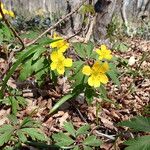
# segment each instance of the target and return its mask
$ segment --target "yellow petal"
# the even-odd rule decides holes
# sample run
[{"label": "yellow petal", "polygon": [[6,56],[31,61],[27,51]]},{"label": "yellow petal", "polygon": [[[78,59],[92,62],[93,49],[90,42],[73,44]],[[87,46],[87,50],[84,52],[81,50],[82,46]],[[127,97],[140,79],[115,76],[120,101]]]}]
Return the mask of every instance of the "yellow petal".
[{"label": "yellow petal", "polygon": [[96,49],[96,53],[100,55],[101,55],[101,50],[100,49]]},{"label": "yellow petal", "polygon": [[99,79],[100,82],[104,84],[106,84],[108,81],[108,77],[104,74],[100,74]]},{"label": "yellow petal", "polygon": [[55,70],[57,67],[57,63],[53,62],[52,62],[50,66],[51,70]]},{"label": "yellow petal", "polygon": [[67,67],[71,67],[72,65],[72,59],[68,58],[67,57],[64,61],[64,66]]},{"label": "yellow petal", "polygon": [[98,60],[99,58],[99,60],[103,60],[103,56],[99,56]]},{"label": "yellow petal", "polygon": [[3,8],[4,10],[4,6],[3,3],[0,2],[2,10]]},{"label": "yellow petal", "polygon": [[14,12],[12,11],[8,11],[9,15],[9,16],[14,17],[15,17]]},{"label": "yellow petal", "polygon": [[99,71],[102,73],[106,73],[109,69],[109,66],[107,62],[104,62],[101,66]]},{"label": "yellow petal", "polygon": [[8,11],[5,9],[1,10],[4,12],[2,13],[9,15],[9,11]]},{"label": "yellow petal", "polygon": [[50,56],[51,60],[55,62],[56,60],[57,62],[58,56],[58,52],[57,51],[53,51]]},{"label": "yellow petal", "polygon": [[107,50],[107,47],[105,45],[101,45],[100,49],[101,47],[101,50]]},{"label": "yellow petal", "polygon": [[57,69],[58,74],[62,75],[63,73],[64,75],[65,70],[63,66],[59,66]]},{"label": "yellow petal", "polygon": [[51,48],[55,48],[59,47],[60,43],[62,40],[61,39],[57,40],[59,41],[53,42],[50,44]]},{"label": "yellow petal", "polygon": [[94,86],[95,88],[100,86],[100,82],[101,81],[97,80],[98,79],[94,77],[96,76],[90,76],[88,79],[88,83],[90,86]]},{"label": "yellow petal", "polygon": [[58,51],[62,52],[62,53],[66,51],[69,47],[69,44],[66,44],[58,48]]},{"label": "yellow petal", "polygon": [[90,67],[87,65],[83,67],[82,72],[84,74],[88,76],[90,75],[92,71]]},{"label": "yellow petal", "polygon": [[100,64],[97,60],[92,67],[92,70],[95,71],[99,70],[100,66]]},{"label": "yellow petal", "polygon": [[106,55],[105,57],[107,60],[111,60],[112,59],[112,55],[110,54]]}]

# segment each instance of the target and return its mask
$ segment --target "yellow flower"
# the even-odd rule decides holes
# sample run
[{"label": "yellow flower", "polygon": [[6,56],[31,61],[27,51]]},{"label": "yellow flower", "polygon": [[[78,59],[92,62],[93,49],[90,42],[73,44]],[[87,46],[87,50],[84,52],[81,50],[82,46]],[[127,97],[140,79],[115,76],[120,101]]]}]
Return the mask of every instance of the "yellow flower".
[{"label": "yellow flower", "polygon": [[69,43],[60,36],[55,33],[54,32],[54,37],[53,35],[54,40],[58,40],[57,39],[59,40],[50,44],[51,48],[57,48],[58,51],[63,53],[64,52],[69,48]]},{"label": "yellow flower", "polygon": [[72,59],[68,58],[65,58],[62,52],[61,54],[59,51],[53,51],[50,56],[50,57],[52,61],[51,66],[50,64],[51,70],[57,70],[58,74],[64,74],[65,70],[65,67],[71,67],[72,65]]},{"label": "yellow flower", "polygon": [[91,77],[88,78],[88,83],[90,86],[99,87],[101,83],[106,84],[108,82],[108,78],[105,74],[109,69],[108,63],[106,62],[100,64],[97,60],[92,67],[91,67],[87,65],[83,67],[82,72],[84,74]]},{"label": "yellow flower", "polygon": [[101,45],[100,49],[97,49],[96,51],[99,55],[99,60],[108,59],[106,60],[111,60],[112,58],[111,51],[108,49],[107,48],[105,45]]},{"label": "yellow flower", "polygon": [[[3,3],[1,3],[1,8],[4,14],[8,15],[12,17],[15,17],[14,13],[11,11],[6,10],[4,7]],[[0,18],[1,20],[2,16],[0,13]]]},{"label": "yellow flower", "polygon": [[8,11],[8,15],[12,17],[16,17],[15,16],[13,11]]}]

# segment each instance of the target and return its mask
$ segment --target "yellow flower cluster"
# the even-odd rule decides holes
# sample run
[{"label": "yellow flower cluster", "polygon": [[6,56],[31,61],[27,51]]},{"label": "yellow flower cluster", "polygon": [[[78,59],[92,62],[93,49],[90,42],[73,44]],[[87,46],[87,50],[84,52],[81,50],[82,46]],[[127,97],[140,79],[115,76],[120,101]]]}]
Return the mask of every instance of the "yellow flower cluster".
[{"label": "yellow flower cluster", "polygon": [[[0,2],[1,8],[4,14],[7,15],[12,16],[10,17],[15,17],[14,13],[13,12],[13,11],[6,10],[4,7],[3,3]],[[0,14],[0,20],[2,17],[1,12]]]},{"label": "yellow flower cluster", "polygon": [[[96,61],[93,65],[92,67],[91,67],[87,65],[84,66],[82,70],[82,73],[90,77],[88,79],[88,84],[91,86],[95,87],[95,88],[100,86],[101,83],[106,84],[108,81],[108,76],[107,78],[106,73],[109,69],[109,66],[107,62],[106,61],[104,62],[100,62]],[[101,45],[100,49],[97,49],[96,52],[99,56],[99,60],[111,60],[112,57],[111,52],[105,45]]]},{"label": "yellow flower cluster", "polygon": [[64,58],[66,57],[62,54],[69,48],[69,43],[66,41],[60,36],[55,33],[53,39],[55,40],[59,40],[57,41],[52,43],[51,42],[50,47],[54,49],[57,49],[55,50],[51,53],[50,57],[52,61],[51,66],[50,64],[51,70],[56,70],[60,75],[64,74],[65,70],[65,67],[71,67],[72,65],[72,59],[68,58]]},{"label": "yellow flower cluster", "polygon": [[[88,84],[91,86],[95,87],[95,88],[100,86],[101,82],[102,84],[106,84],[108,82],[108,78],[106,74],[109,69],[109,65],[107,61],[105,60],[110,60],[112,59],[112,55],[110,50],[104,45],[100,45],[102,46],[98,49],[96,49],[96,52],[99,56],[99,60],[101,61],[96,61],[93,65],[92,67],[85,65],[82,70],[82,73],[87,76],[89,76],[88,80]],[[57,74],[64,74],[65,70],[65,67],[71,67],[72,65],[72,59],[68,58],[64,58],[66,57],[62,54],[69,48],[69,43],[60,36],[55,33],[53,37],[54,40],[59,40],[50,44],[50,47],[53,48],[53,52],[51,53],[50,57],[52,61],[51,66],[50,64],[51,70],[55,70],[59,73]],[[101,62],[104,61],[106,62]]]}]

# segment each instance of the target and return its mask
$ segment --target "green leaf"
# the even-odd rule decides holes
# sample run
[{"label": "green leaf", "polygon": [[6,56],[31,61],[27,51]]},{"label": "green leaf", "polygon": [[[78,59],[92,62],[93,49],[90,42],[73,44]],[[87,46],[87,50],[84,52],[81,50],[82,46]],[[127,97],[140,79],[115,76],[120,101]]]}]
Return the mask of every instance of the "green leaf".
[{"label": "green leaf", "polygon": [[1,134],[9,130],[12,130],[13,128],[13,126],[11,125],[6,125],[6,124],[0,127],[0,134]]},{"label": "green leaf", "polygon": [[92,148],[88,146],[84,146],[84,150],[94,150]]},{"label": "green leaf", "polygon": [[28,117],[24,118],[24,119],[21,124],[20,127],[21,128],[33,127],[34,126],[35,127],[36,122],[33,120],[31,119],[33,118]]},{"label": "green leaf", "polygon": [[87,124],[82,126],[77,130],[76,134],[77,136],[85,134],[88,134],[88,130],[90,129],[90,125]]},{"label": "green leaf", "polygon": [[31,75],[33,72],[34,71],[32,67],[32,59],[29,60],[23,65],[21,70],[20,73],[19,79],[22,81],[26,80],[27,78],[27,77],[31,76]]},{"label": "green leaf", "polygon": [[74,128],[72,123],[70,122],[65,122],[63,128],[64,126],[64,129],[74,137],[76,137],[76,133],[75,135],[76,131]]},{"label": "green leaf", "polygon": [[98,139],[96,139],[96,136],[92,135],[93,136],[88,136],[83,142],[83,144],[88,146],[92,146],[96,147],[101,145],[102,143],[102,141]]},{"label": "green leaf", "polygon": [[76,93],[72,93],[67,95],[66,95],[59,100],[52,108],[49,113],[50,114],[57,110],[61,105],[72,98],[76,95]]},{"label": "green leaf", "polygon": [[85,95],[87,103],[90,104],[93,102],[93,99],[95,95],[95,90],[92,88],[88,86],[85,90]]},{"label": "green leaf", "polygon": [[118,76],[118,75],[116,71],[112,65],[110,65],[110,69],[107,73],[112,80],[116,85],[120,86],[120,83],[117,76]]},{"label": "green leaf", "polygon": [[68,136],[63,133],[56,133],[58,134],[53,134],[52,137],[56,143],[56,145],[60,146],[61,147],[69,146],[74,143],[74,140],[72,139]]},{"label": "green leaf", "polygon": [[126,52],[128,50],[128,46],[126,44],[118,42],[119,43],[116,43],[113,47],[113,49],[123,52]]},{"label": "green leaf", "polygon": [[11,123],[11,124],[16,125],[17,125],[18,121],[16,115],[11,114],[7,116],[9,120]]},{"label": "green leaf", "polygon": [[77,54],[82,58],[86,58],[86,52],[84,46],[84,44],[80,43],[73,43],[73,46]]},{"label": "green leaf", "polygon": [[123,143],[126,145],[127,145],[129,146],[124,149],[127,150],[150,150],[150,136],[143,136],[138,138],[130,140],[129,140]]},{"label": "green leaf", "polygon": [[150,117],[137,116],[137,117],[132,118],[131,120],[123,121],[117,124],[120,126],[125,126],[131,128],[132,128],[136,131],[139,131],[150,132]]},{"label": "green leaf", "polygon": [[27,102],[25,98],[20,96],[17,96],[16,98],[19,105],[22,105],[20,106],[25,107],[27,104]]},{"label": "green leaf", "polygon": [[28,56],[34,53],[39,46],[43,46],[51,43],[57,40],[46,39],[43,41],[42,39],[39,44],[40,45],[33,46],[33,45],[26,49],[28,50],[26,51],[21,55],[20,55],[16,61],[10,69],[6,75],[3,81],[0,92],[0,98],[1,100],[4,96],[4,92],[6,88],[7,84],[7,83],[9,79],[15,71],[17,68],[17,67],[21,65]]},{"label": "green leaf", "polygon": [[32,128],[24,128],[19,130],[21,130],[21,132],[23,132],[31,137],[33,140],[46,141],[46,138],[43,132],[42,134],[39,130],[40,129]]},{"label": "green leaf", "polygon": [[72,149],[75,150],[80,150],[79,146],[76,146]]},{"label": "green leaf", "polygon": [[32,58],[32,60],[35,60],[39,58],[41,54],[47,50],[45,47],[41,47],[37,48],[37,49]]},{"label": "green leaf", "polygon": [[0,130],[0,146],[1,146],[5,143],[7,143],[10,139],[12,135],[14,130],[12,126],[10,125],[5,125],[1,127]]},{"label": "green leaf", "polygon": [[107,92],[104,86],[102,85],[100,85],[99,90],[100,88],[100,93],[102,96],[103,97],[107,98]]},{"label": "green leaf", "polygon": [[94,14],[95,12],[93,5],[89,4],[84,4],[82,7],[80,12],[83,14],[90,13]]},{"label": "green leaf", "polygon": [[12,112],[15,116],[17,113],[18,108],[19,108],[17,100],[16,101],[15,97],[11,96],[10,98],[9,96],[10,103],[11,101]]},{"label": "green leaf", "polygon": [[90,58],[91,58],[92,52],[93,54],[94,44],[91,42],[86,43],[88,44],[84,44],[85,49],[87,57]]},{"label": "green leaf", "polygon": [[20,130],[19,130],[15,133],[17,134],[20,141],[24,143],[28,140],[27,139],[23,132]]}]

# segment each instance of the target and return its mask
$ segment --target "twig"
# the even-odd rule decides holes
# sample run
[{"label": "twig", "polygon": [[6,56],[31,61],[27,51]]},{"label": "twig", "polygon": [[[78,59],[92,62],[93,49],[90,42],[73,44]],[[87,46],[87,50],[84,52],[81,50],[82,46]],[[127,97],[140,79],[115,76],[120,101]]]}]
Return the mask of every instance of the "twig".
[{"label": "twig", "polygon": [[25,46],[27,47],[35,43],[42,37],[54,28],[62,22],[67,18],[69,17],[77,11],[79,11],[77,10],[81,8],[80,7],[87,1],[85,0],[78,6],[76,7],[78,8],[76,8],[68,14],[61,19],[52,26],[45,31],[34,40],[26,45]]},{"label": "twig", "polygon": [[68,41],[72,38],[74,37],[80,33],[81,33],[82,29],[79,30],[79,31],[67,38],[66,37],[66,41]]},{"label": "twig", "polygon": [[95,23],[96,17],[95,15],[92,19],[91,24],[90,22],[90,26],[85,38],[84,42],[87,43],[90,39],[91,36],[93,32],[93,28]]},{"label": "twig", "polygon": [[75,108],[77,111],[82,120],[86,123],[88,123],[78,108],[75,107]]},{"label": "twig", "polygon": [[22,46],[19,50],[20,51],[24,49],[25,47],[24,43],[18,34],[15,30],[10,23],[6,18],[1,7],[2,2],[1,1],[1,0],[0,1],[0,13],[2,16],[2,18],[7,26],[12,32],[14,36],[18,39]]},{"label": "twig", "polygon": [[102,136],[112,140],[115,140],[115,136],[114,138],[115,135],[109,135],[102,133],[97,130],[95,130],[95,132],[97,135],[98,136]]}]

